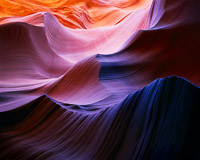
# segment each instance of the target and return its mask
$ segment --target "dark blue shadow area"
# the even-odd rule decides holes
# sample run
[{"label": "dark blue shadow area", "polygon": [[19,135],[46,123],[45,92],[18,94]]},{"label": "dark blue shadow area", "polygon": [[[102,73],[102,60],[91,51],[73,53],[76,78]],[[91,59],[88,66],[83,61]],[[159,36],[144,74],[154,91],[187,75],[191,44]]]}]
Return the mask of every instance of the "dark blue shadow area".
[{"label": "dark blue shadow area", "polygon": [[186,80],[178,77],[173,76],[162,79],[158,79],[142,89],[129,95],[125,99],[115,106],[106,108],[98,113],[88,115],[70,111],[61,107],[50,98],[45,95],[26,105],[14,110],[0,113],[0,159],[53,159],[108,160],[114,159],[115,160],[151,160],[196,159],[200,159],[199,149],[200,141],[200,88],[192,84]]}]

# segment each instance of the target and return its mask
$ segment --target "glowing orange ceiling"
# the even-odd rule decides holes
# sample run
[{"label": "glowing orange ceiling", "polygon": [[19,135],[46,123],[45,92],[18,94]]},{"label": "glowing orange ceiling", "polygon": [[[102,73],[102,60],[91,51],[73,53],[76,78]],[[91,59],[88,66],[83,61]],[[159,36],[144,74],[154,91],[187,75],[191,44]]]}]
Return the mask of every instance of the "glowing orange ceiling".
[{"label": "glowing orange ceiling", "polygon": [[21,17],[35,13],[40,12],[49,12],[57,17],[60,22],[64,25],[71,28],[93,28],[97,27],[113,25],[118,23],[124,18],[131,13],[138,9],[145,9],[151,4],[152,0],[125,0],[127,1],[121,0],[44,0],[0,0],[0,18],[14,16]]}]

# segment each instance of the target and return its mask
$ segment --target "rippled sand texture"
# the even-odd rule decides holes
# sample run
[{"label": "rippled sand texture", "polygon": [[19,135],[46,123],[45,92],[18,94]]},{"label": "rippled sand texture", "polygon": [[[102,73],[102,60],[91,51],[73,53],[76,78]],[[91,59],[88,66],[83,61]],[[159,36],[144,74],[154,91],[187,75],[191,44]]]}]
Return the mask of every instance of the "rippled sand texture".
[{"label": "rippled sand texture", "polygon": [[200,141],[200,109],[200,4],[199,0],[89,0],[50,0],[46,1],[38,0],[0,0],[0,159],[7,160],[17,159],[22,160],[38,159],[63,160],[73,159],[80,160],[109,160],[114,159],[118,160],[163,159],[200,159],[199,149]]}]

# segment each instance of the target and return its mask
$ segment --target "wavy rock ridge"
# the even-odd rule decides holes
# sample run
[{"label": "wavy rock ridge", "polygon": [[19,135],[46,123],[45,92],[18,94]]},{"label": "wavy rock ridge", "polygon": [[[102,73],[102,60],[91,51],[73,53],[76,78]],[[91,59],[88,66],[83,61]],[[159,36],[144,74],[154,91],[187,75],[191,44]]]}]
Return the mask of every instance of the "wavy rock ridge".
[{"label": "wavy rock ridge", "polygon": [[139,0],[131,1],[95,0],[89,1],[85,0],[77,1],[66,0],[62,1],[18,0],[13,1],[4,0],[0,1],[0,159],[28,159],[52,159],[59,160],[68,159],[87,160],[134,159],[200,159],[198,148],[200,141],[199,137],[200,75],[200,39],[200,21],[199,16],[200,4],[199,0]]},{"label": "wavy rock ridge", "polygon": [[89,115],[81,114],[64,109],[50,97],[44,95],[28,104],[14,110],[0,113],[1,123],[1,132],[0,136],[1,146],[1,159],[93,159],[175,159],[187,156],[189,158],[193,157],[195,158],[199,157],[198,151],[199,139],[199,122],[200,88],[195,86],[183,79],[175,77],[168,77],[170,78],[160,79],[153,82],[149,85],[135,93],[131,94],[116,106],[110,107],[98,113]]}]

